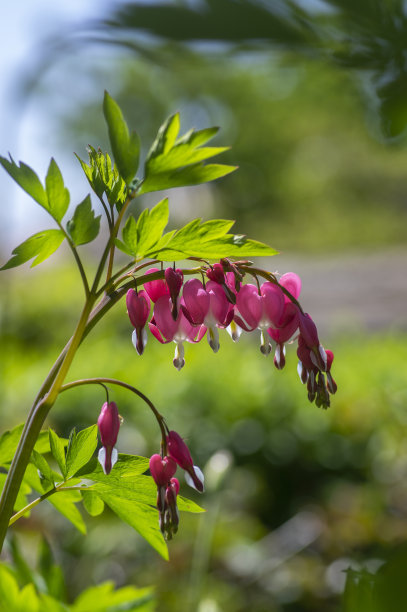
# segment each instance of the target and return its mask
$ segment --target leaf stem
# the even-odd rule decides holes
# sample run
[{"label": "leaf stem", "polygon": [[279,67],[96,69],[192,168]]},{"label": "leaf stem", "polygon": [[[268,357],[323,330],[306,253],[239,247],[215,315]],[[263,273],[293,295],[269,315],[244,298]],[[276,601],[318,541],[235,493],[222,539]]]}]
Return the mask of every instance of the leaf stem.
[{"label": "leaf stem", "polygon": [[90,292],[89,285],[87,278],[81,259],[75,246],[67,231],[64,228],[60,222],[57,222],[59,227],[63,233],[73,254],[80,273],[85,293],[86,298],[88,297]]},{"label": "leaf stem", "polygon": [[87,490],[92,487],[86,486],[77,486],[65,487],[64,485],[66,481],[59,485],[55,486],[51,489],[42,495],[31,502],[12,516],[9,521],[9,526],[10,526],[23,516],[29,511],[30,511],[41,502],[49,497],[55,493],[68,490],[68,491],[77,490]]}]

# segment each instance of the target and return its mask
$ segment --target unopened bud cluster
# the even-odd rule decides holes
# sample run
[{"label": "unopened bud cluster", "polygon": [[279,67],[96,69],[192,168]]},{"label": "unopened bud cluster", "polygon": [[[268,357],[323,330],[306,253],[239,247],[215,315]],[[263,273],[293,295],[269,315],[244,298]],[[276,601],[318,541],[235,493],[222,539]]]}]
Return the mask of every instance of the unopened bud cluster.
[{"label": "unopened bud cluster", "polygon": [[[334,353],[324,350],[319,340],[317,329],[311,317],[303,312],[297,301],[301,290],[301,280],[296,273],[285,273],[278,281],[267,281],[260,284],[255,273],[256,284],[242,282],[250,262],[234,262],[225,259],[201,270],[206,274],[206,282],[193,278],[185,282],[182,270],[169,267],[164,271],[164,278],[145,282],[142,290],[129,289],[126,298],[128,315],[134,328],[133,343],[139,355],[143,353],[147,340],[146,325],[157,340],[164,344],[173,341],[176,345],[173,363],[179,371],[185,364],[184,342],[197,343],[206,335],[211,348],[215,353],[220,349],[219,330],[225,328],[234,341],[238,341],[242,332],[253,332],[258,329],[260,335],[260,349],[264,356],[274,352],[274,366],[280,370],[285,366],[287,343],[298,339],[297,355],[299,359],[298,370],[301,381],[307,386],[309,400],[324,408],[330,405],[330,396],[337,388],[330,372]],[[158,268],[151,268],[146,275],[159,272]]]}]

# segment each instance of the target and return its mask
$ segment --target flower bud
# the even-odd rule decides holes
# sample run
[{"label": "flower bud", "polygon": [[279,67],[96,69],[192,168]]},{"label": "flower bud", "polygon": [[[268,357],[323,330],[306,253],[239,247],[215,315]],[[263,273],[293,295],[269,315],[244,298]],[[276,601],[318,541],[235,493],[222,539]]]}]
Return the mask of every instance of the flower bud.
[{"label": "flower bud", "polygon": [[213,266],[206,271],[206,276],[211,280],[221,285],[225,283],[225,276],[222,265],[219,263],[214,263]]},{"label": "flower bud", "polygon": [[113,402],[109,403],[105,402],[103,405],[97,422],[101,440],[103,447],[99,450],[98,459],[101,464],[105,474],[109,474],[112,468],[116,462],[118,457],[117,451],[114,447],[116,444],[121,422],[118,412],[117,405]]},{"label": "flower bud", "polygon": [[167,437],[168,453],[180,467],[186,471],[185,477],[188,485],[191,486],[200,492],[203,492],[204,488],[204,478],[200,469],[194,465],[189,449],[179,434],[174,431],[170,431]]},{"label": "flower bud", "polygon": [[183,284],[183,274],[182,270],[169,267],[165,271],[165,277],[169,290],[171,300],[172,304],[172,312],[171,312],[174,322],[177,318],[178,314],[178,308],[177,299]]}]

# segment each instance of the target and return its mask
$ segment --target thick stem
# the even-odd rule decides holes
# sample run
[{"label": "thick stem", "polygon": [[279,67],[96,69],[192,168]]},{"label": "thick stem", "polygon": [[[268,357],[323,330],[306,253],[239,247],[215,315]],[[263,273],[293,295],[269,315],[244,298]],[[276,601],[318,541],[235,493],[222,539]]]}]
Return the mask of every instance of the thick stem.
[{"label": "thick stem", "polygon": [[[86,302],[74,334],[50,372],[42,387],[37,399],[30,411],[26,422],[15,454],[9,470],[0,500],[0,550],[3,544],[18,492],[32,451],[46,417],[57,399],[60,388],[69,369],[77,349],[81,342],[91,310],[95,300],[94,296],[90,296]],[[45,392],[44,396],[41,391]]]}]

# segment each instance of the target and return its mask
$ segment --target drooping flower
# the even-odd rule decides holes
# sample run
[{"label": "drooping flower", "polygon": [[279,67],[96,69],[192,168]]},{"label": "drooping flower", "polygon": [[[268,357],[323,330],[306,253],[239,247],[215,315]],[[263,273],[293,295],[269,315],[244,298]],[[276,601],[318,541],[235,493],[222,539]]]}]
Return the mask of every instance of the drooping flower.
[{"label": "drooping flower", "polygon": [[246,331],[252,331],[257,328],[261,333],[261,352],[266,355],[270,353],[271,349],[271,345],[264,335],[265,331],[270,328],[276,328],[282,317],[284,308],[284,298],[281,289],[276,285],[270,282],[266,282],[262,285],[259,293],[257,286],[250,284],[243,285],[237,295],[237,299],[236,304],[239,314],[234,316],[234,320]]},{"label": "drooping flower", "polygon": [[204,289],[201,281],[197,279],[191,279],[185,283],[183,293],[184,307],[182,307],[184,313],[193,326],[204,325],[208,330],[208,341],[214,353],[219,350],[219,336],[218,327],[226,327],[230,322],[233,317],[233,312],[222,288],[219,284],[213,281],[209,281]]},{"label": "drooping flower", "polygon": [[200,468],[194,465],[193,460],[187,445],[178,433],[174,431],[169,431],[167,438],[168,455],[185,471],[185,477],[187,484],[202,493],[204,489],[204,477]]},{"label": "drooping flower", "polygon": [[327,356],[325,350],[319,340],[317,328],[311,317],[308,313],[304,313],[299,312],[299,324],[300,334],[306,345],[311,351],[310,355],[313,362],[321,371],[326,371],[327,367]]},{"label": "drooping flower", "polygon": [[147,342],[147,335],[145,327],[150,311],[150,300],[146,291],[142,290],[138,292],[130,288],[126,295],[126,299],[127,311],[131,322],[135,329],[132,335],[132,342],[140,356],[143,352]]},{"label": "drooping flower", "polygon": [[162,296],[157,299],[154,308],[153,317],[149,324],[150,331],[162,344],[174,341],[176,344],[175,354],[173,362],[175,367],[179,370],[185,365],[183,342],[199,342],[206,332],[206,328],[202,326],[198,329],[191,324],[187,319],[180,308],[175,322],[172,316],[172,306],[171,299],[166,296]]},{"label": "drooping flower", "polygon": [[[269,328],[267,331],[276,344],[274,359],[274,364],[277,369],[282,369],[285,365],[285,343],[290,341],[298,330],[299,322],[299,309],[291,300],[287,295],[283,294],[284,298],[284,306],[282,316],[276,328]],[[290,292],[295,299],[298,299],[301,289],[301,279],[296,273],[286,273],[280,279],[279,284]]]},{"label": "drooping flower", "polygon": [[[330,372],[334,356],[332,351],[326,351],[327,359],[327,363],[324,370],[317,366],[314,352],[308,347],[303,337],[299,335],[297,353],[299,359],[298,368],[298,372],[302,383],[307,384],[308,398],[312,403],[314,399],[317,406],[325,408],[329,407],[330,403],[329,393],[333,394],[337,391],[337,386]],[[325,373],[326,371],[327,381],[325,381]]]},{"label": "drooping flower", "polygon": [[109,474],[112,468],[117,461],[118,457],[118,453],[115,447],[121,423],[116,403],[112,402],[109,403],[105,402],[102,407],[97,423],[102,444],[102,448],[99,450],[98,459],[103,469],[105,474]]}]

